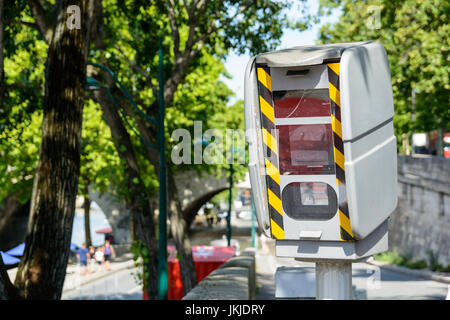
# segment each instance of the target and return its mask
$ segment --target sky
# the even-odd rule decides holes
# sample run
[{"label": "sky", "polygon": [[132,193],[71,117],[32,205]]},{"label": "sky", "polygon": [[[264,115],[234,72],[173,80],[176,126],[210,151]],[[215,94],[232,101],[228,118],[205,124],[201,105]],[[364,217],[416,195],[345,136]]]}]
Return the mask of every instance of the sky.
[{"label": "sky", "polygon": [[[226,83],[229,88],[235,93],[235,96],[230,99],[229,104],[230,106],[240,99],[244,100],[244,75],[246,66],[250,58],[247,54],[238,56],[234,53],[231,53],[226,60],[225,65],[227,72],[233,77],[230,79],[223,77],[222,81]],[[281,44],[275,49],[278,50],[303,45],[314,45],[318,37],[319,30],[322,25],[328,22],[335,22],[339,19],[340,11],[336,9],[331,16],[322,19],[321,23],[312,27],[311,29],[302,32],[288,29],[284,31],[283,37],[281,39]],[[318,8],[318,1],[308,0],[307,3],[311,13],[317,12]],[[295,18],[296,11],[291,9],[288,13],[288,18]]]}]

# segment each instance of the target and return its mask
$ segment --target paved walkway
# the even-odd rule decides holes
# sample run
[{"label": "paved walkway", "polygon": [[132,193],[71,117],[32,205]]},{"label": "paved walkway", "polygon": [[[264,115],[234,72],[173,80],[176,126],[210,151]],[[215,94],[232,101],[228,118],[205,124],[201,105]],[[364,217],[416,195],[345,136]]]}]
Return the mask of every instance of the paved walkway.
[{"label": "paved walkway", "polygon": [[[401,268],[374,263],[359,262],[352,265],[352,279],[354,299],[383,300],[441,300],[446,298],[450,291],[450,287],[447,282],[447,278],[442,276],[431,278],[426,276],[429,271],[407,270]],[[264,300],[271,300],[275,299],[275,281],[274,274],[278,266],[297,267],[302,267],[313,273],[315,268],[315,263],[300,262],[290,258],[279,258],[275,256],[275,242],[272,240],[268,240],[268,250],[259,249],[256,256],[257,286],[257,299]]]},{"label": "paved walkway", "polygon": [[[110,264],[108,272],[104,271],[104,267],[102,271],[96,271],[92,273],[85,275],[80,275],[80,266],[75,264],[69,264],[67,267],[65,280],[64,282],[63,293],[66,293],[79,288],[79,287],[123,270],[128,269],[134,269],[134,264],[133,257],[132,253],[126,253],[117,256]],[[14,268],[9,270],[8,271],[9,276],[12,281],[14,281],[16,274],[18,268]],[[94,270],[97,270],[97,266],[95,266]]]},{"label": "paved walkway", "polygon": [[70,264],[67,269],[66,276],[64,284],[63,291],[65,293],[78,288],[86,284],[94,281],[108,276],[122,270],[127,269],[134,269],[134,264],[133,257],[132,253],[126,253],[113,259],[109,266],[109,270],[110,271],[106,272],[103,267],[100,271],[97,271],[97,264],[94,268],[94,272],[84,275],[80,275],[80,266],[78,265]]}]

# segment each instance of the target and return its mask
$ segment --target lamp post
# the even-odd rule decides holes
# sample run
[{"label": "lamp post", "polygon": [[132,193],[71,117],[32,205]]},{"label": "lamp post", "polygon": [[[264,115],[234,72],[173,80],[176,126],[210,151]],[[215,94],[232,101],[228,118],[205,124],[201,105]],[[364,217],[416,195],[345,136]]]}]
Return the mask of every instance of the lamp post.
[{"label": "lamp post", "polygon": [[227,245],[230,246],[231,244],[231,230],[232,232],[231,224],[231,220],[232,198],[233,178],[234,170],[233,163],[234,159],[234,155],[238,153],[237,149],[233,147],[233,143],[232,141],[230,145],[229,166],[229,191],[228,204],[227,225]]},{"label": "lamp post", "polygon": [[158,230],[159,234],[158,241],[158,290],[158,295],[160,300],[167,300],[168,292],[168,283],[167,250],[167,196],[165,146],[165,131],[164,120],[165,116],[164,95],[163,59],[162,38],[160,34],[158,37],[158,48],[159,61],[158,70],[159,92],[159,98],[158,127],[158,143],[160,159],[159,170],[159,203]]}]

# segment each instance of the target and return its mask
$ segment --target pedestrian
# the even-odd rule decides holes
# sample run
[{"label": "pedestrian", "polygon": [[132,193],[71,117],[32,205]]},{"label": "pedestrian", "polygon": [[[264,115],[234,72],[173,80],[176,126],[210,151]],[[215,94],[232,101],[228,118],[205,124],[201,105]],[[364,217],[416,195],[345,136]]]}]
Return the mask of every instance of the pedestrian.
[{"label": "pedestrian", "polygon": [[81,248],[78,249],[76,253],[77,259],[81,268],[80,269],[80,274],[84,275],[88,273],[87,267],[87,263],[89,259],[89,251],[86,247],[86,243],[83,243]]},{"label": "pedestrian", "polygon": [[93,273],[95,271],[94,269],[96,261],[95,258],[95,250],[94,246],[91,245],[89,248],[89,273]]},{"label": "pedestrian", "polygon": [[114,257],[115,257],[115,252],[113,247],[107,239],[103,248],[103,249],[105,265],[105,270],[108,271],[109,271],[109,265],[111,260],[111,256]]},{"label": "pedestrian", "polygon": [[103,247],[98,247],[95,253],[95,260],[97,261],[98,267],[98,271],[100,271],[102,267],[104,260],[104,258]]},{"label": "pedestrian", "polygon": [[114,243],[114,239],[113,235],[109,235],[107,238],[107,240],[111,243],[109,244],[114,244],[115,242]]}]

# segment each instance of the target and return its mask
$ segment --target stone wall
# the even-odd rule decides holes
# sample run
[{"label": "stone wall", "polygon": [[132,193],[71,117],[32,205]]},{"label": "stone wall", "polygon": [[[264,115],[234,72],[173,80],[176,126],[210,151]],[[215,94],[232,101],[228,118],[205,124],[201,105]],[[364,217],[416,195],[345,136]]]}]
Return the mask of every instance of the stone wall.
[{"label": "stone wall", "polygon": [[101,193],[96,191],[89,194],[90,199],[96,202],[103,212],[112,228],[114,236],[115,242],[119,244],[127,244],[131,243],[132,236],[131,235],[131,214],[126,205],[124,201],[120,201],[115,197],[111,194],[107,193]]},{"label": "stone wall", "polygon": [[389,223],[389,242],[390,250],[397,250],[400,254],[409,256],[413,258],[429,260],[429,251],[433,254],[443,266],[450,264],[450,159],[439,157],[411,157],[399,155],[398,160],[398,206],[396,210],[391,216]]},{"label": "stone wall", "polygon": [[256,280],[255,257],[255,253],[254,249],[250,248],[243,251],[241,256],[234,257],[229,260],[220,267],[212,272],[189,292],[182,300],[254,300],[256,295]]}]

